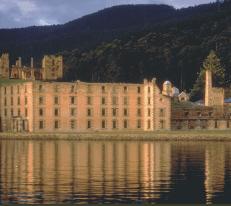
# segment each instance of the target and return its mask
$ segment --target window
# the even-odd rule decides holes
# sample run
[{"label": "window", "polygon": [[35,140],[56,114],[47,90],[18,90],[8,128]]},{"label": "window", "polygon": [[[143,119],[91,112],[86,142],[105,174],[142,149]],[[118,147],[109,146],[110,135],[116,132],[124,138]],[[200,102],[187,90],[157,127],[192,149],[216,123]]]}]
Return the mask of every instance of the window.
[{"label": "window", "polygon": [[43,105],[44,101],[44,98],[43,97],[39,97],[39,105]]},{"label": "window", "polygon": [[[43,86],[41,85],[39,85],[39,92],[42,92],[43,90]],[[26,90],[26,87],[25,88]]]},{"label": "window", "polygon": [[103,86],[101,87],[102,93],[105,93],[105,86]]},{"label": "window", "polygon": [[13,96],[13,86],[9,87],[11,88],[11,93]]},{"label": "window", "polygon": [[40,108],[39,111],[39,116],[43,116],[44,114],[43,108]]},{"label": "window", "polygon": [[75,129],[76,127],[76,121],[75,120],[71,120],[70,123],[70,127],[71,129]]},{"label": "window", "polygon": [[151,122],[152,121],[148,120],[148,129],[152,128],[151,127]]},{"label": "window", "polygon": [[102,116],[106,116],[106,109],[104,108],[103,107],[101,112]]},{"label": "window", "polygon": [[151,115],[151,110],[152,109],[148,108],[148,117],[152,116]]},{"label": "window", "polygon": [[60,97],[56,96],[54,98],[54,104],[57,105],[59,104],[59,98]]},{"label": "window", "polygon": [[141,105],[141,97],[138,97],[137,100],[137,105]]},{"label": "window", "polygon": [[90,105],[92,104],[92,97],[88,96],[87,99],[87,104]]},{"label": "window", "polygon": [[160,110],[160,117],[163,117],[164,115],[164,109],[162,107]]},{"label": "window", "polygon": [[124,120],[124,129],[127,129],[128,127],[128,120]]},{"label": "window", "polygon": [[4,106],[7,106],[7,98],[5,96],[4,101]]},{"label": "window", "polygon": [[40,120],[42,121],[39,121],[39,129],[44,129],[44,121]]},{"label": "window", "polygon": [[75,108],[71,108],[70,113],[70,114],[72,117],[76,116],[76,109]]},{"label": "window", "polygon": [[151,99],[152,98],[148,97],[148,105],[151,105]]},{"label": "window", "polygon": [[101,123],[102,129],[104,129],[106,128],[106,120],[102,120],[102,125]]},{"label": "window", "polygon": [[4,115],[7,116],[7,109],[4,110]]},{"label": "window", "polygon": [[29,109],[25,108],[25,117],[29,116],[28,115],[28,110]]},{"label": "window", "polygon": [[218,123],[216,119],[215,121],[215,127],[217,130],[218,127]]},{"label": "window", "polygon": [[128,109],[124,109],[124,116],[128,116]]},{"label": "window", "polygon": [[57,129],[60,127],[60,124],[58,120],[55,120],[54,123],[54,128]]},{"label": "window", "polygon": [[90,93],[92,92],[91,86],[89,84],[87,87],[87,92]]},{"label": "window", "polygon": [[112,99],[112,103],[113,105],[117,105],[118,101],[118,98],[115,96],[113,96]]},{"label": "window", "polygon": [[8,88],[4,87],[4,92],[5,96],[7,93],[7,89]]},{"label": "window", "polygon": [[124,97],[124,105],[128,105],[128,97]]},{"label": "window", "polygon": [[114,85],[112,88],[112,93],[115,94],[116,92],[116,87]]},{"label": "window", "polygon": [[186,117],[190,116],[189,115],[189,112],[185,112],[184,115]]},{"label": "window", "polygon": [[126,86],[124,86],[124,93],[127,93],[128,89],[128,87]]},{"label": "window", "polygon": [[25,105],[29,104],[28,103],[28,99],[26,95],[25,97]]},{"label": "window", "polygon": [[112,115],[115,116],[117,115],[117,109],[116,108],[112,108]]},{"label": "window", "polygon": [[139,109],[141,108],[137,109],[137,116],[140,117],[141,115],[141,109]]},{"label": "window", "polygon": [[14,116],[14,111],[15,110],[11,109],[11,116]]},{"label": "window", "polygon": [[87,123],[87,127],[89,130],[92,126],[92,124],[91,120],[88,120]]},{"label": "window", "polygon": [[137,128],[140,129],[141,127],[141,120],[139,120],[141,119],[137,120]]},{"label": "window", "polygon": [[87,116],[92,116],[92,110],[91,109],[87,109]]},{"label": "window", "polygon": [[75,104],[75,98],[76,97],[72,96],[70,98],[70,104]]},{"label": "window", "polygon": [[137,93],[140,94],[141,92],[141,88],[139,87],[137,87]]},{"label": "window", "polygon": [[55,116],[59,116],[59,109],[57,108],[54,109],[54,114]]},{"label": "window", "polygon": [[115,120],[113,120],[112,125],[113,129],[116,129],[117,127],[117,121]]},{"label": "window", "polygon": [[17,100],[17,104],[20,105],[20,97],[18,97]]},{"label": "window", "polygon": [[21,110],[19,108],[18,110],[18,116],[22,115],[21,114]]},{"label": "window", "polygon": [[13,97],[11,97],[11,107],[13,104]]},{"label": "window", "polygon": [[17,87],[17,94],[21,93],[20,92],[20,89],[18,85]]},{"label": "window", "polygon": [[161,120],[160,123],[160,129],[164,129],[165,128],[164,121],[165,120]]},{"label": "window", "polygon": [[54,85],[54,92],[59,92],[59,88],[58,85]]},{"label": "window", "polygon": [[148,88],[148,92],[150,95],[151,91],[151,88],[149,86]]},{"label": "window", "polygon": [[104,97],[102,97],[101,101],[102,105],[105,105],[106,103],[106,98]]},{"label": "window", "polygon": [[74,93],[75,86],[73,84],[71,87],[71,93]]}]

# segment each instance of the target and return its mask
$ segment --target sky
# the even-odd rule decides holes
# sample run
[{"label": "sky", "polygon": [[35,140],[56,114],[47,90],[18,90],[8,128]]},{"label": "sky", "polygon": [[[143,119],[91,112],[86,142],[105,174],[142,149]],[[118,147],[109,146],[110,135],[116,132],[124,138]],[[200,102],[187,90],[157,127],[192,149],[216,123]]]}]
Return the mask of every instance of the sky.
[{"label": "sky", "polygon": [[165,4],[172,5],[176,8],[179,8],[197,5],[200,4],[208,3],[216,0],[0,0],[0,28],[15,28],[31,26],[37,25],[41,25],[62,24],[67,22],[97,11],[102,9],[116,5],[127,4]]}]

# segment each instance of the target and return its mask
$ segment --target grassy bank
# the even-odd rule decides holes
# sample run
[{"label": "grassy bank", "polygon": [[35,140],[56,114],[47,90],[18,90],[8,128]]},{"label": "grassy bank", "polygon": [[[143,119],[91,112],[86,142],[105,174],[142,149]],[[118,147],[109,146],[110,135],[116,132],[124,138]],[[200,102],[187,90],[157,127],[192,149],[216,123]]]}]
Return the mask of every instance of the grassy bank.
[{"label": "grassy bank", "polygon": [[115,141],[119,140],[120,141],[231,141],[231,131],[226,130],[222,131],[194,130],[192,131],[170,131],[148,132],[133,132],[135,131],[127,132],[103,132],[69,133],[12,133],[0,133],[0,139],[5,140],[63,140],[95,140],[93,141],[102,140],[107,141],[111,140]]}]

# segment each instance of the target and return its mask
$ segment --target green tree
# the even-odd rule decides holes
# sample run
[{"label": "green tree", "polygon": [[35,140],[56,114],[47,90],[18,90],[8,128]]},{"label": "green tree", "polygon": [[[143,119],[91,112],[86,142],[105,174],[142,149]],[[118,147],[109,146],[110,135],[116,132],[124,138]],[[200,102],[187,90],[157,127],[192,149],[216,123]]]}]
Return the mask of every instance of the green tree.
[{"label": "green tree", "polygon": [[214,51],[212,50],[205,60],[204,59],[203,65],[201,69],[197,79],[191,91],[191,98],[194,100],[198,99],[203,97],[204,93],[205,77],[205,71],[208,70],[212,71],[213,77],[213,85],[216,86],[224,86],[225,82],[225,71],[221,64],[221,62],[220,60]]}]

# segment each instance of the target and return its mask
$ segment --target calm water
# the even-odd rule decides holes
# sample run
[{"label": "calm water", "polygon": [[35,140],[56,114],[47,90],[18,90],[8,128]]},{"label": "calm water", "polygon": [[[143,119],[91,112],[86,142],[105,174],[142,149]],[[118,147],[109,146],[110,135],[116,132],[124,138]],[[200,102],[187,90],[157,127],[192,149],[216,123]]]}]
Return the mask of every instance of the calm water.
[{"label": "calm water", "polygon": [[5,203],[134,203],[148,202],[161,203],[178,203],[182,202],[199,203],[231,203],[231,144],[215,142],[209,143],[205,143],[150,142],[88,142],[66,141],[0,141],[0,204]]}]

